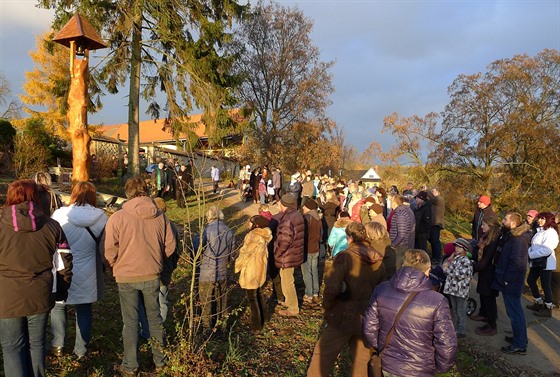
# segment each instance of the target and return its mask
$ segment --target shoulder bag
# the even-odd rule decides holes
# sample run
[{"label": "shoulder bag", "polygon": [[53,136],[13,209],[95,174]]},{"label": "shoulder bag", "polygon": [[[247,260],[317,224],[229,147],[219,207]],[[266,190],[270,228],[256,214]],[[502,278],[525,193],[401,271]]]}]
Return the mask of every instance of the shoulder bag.
[{"label": "shoulder bag", "polygon": [[387,336],[385,341],[385,345],[384,349],[380,352],[376,352],[373,348],[370,359],[368,363],[368,377],[383,377],[382,366],[382,354],[387,347],[390,342],[397,324],[404,311],[411,301],[419,292],[412,292],[407,298],[399,310],[396,316],[394,323]]}]

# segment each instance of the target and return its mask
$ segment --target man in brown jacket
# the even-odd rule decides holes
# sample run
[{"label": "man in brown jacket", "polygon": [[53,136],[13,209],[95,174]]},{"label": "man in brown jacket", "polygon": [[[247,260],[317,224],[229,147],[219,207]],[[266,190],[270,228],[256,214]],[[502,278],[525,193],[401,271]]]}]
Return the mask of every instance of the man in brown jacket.
[{"label": "man in brown jacket", "polygon": [[125,185],[125,191],[128,201],[123,205],[122,209],[111,216],[106,224],[105,257],[118,284],[123,324],[123,342],[124,350],[123,361],[119,368],[123,376],[135,376],[138,371],[138,322],[139,298],[142,294],[151,336],[156,340],[152,347],[153,359],[157,372],[161,371],[166,363],[163,351],[164,337],[159,303],[160,277],[163,266],[163,255],[171,256],[175,250],[176,240],[169,221],[148,195],[148,188],[140,176],[129,178]]},{"label": "man in brown jacket", "polygon": [[297,198],[291,194],[284,194],[279,203],[280,212],[277,217],[279,224],[278,224],[276,240],[274,246],[275,265],[280,269],[282,291],[285,297],[284,305],[288,309],[282,309],[278,313],[283,316],[297,316],[299,312],[298,300],[295,287],[294,274],[294,268],[303,264],[304,244],[304,221],[303,217],[297,210]]}]

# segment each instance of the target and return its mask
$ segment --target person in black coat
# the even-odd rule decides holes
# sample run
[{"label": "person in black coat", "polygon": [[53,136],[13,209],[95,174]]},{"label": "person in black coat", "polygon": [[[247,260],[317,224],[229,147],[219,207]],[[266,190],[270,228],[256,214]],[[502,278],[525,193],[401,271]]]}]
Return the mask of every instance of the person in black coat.
[{"label": "person in black coat", "polygon": [[416,223],[415,238],[415,249],[421,249],[427,252],[427,241],[429,237],[432,224],[432,212],[431,203],[428,199],[427,191],[421,191],[414,197],[416,198],[417,206],[414,211]]},{"label": "person in black coat", "polygon": [[490,217],[483,220],[482,227],[484,234],[483,238],[478,243],[478,256],[473,267],[473,271],[478,273],[477,292],[480,298],[480,308],[478,314],[472,314],[469,319],[486,322],[486,324],[476,329],[474,333],[484,336],[491,336],[497,334],[497,309],[496,298],[499,292],[491,287],[494,275],[495,268],[493,262],[497,250],[497,246],[501,228],[501,223],[497,217]]}]

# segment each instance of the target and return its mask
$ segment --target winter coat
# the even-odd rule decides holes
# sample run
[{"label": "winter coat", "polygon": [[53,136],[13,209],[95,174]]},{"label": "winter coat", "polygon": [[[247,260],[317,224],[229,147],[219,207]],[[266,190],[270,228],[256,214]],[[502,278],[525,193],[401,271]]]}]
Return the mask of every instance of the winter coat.
[{"label": "winter coat", "polygon": [[63,203],[59,195],[55,194],[48,186],[42,185],[38,185],[39,191],[39,205],[45,215],[50,217],[55,210],[63,206]]},{"label": "winter coat", "polygon": [[210,282],[223,281],[227,279],[227,264],[234,258],[235,244],[235,239],[233,231],[221,220],[216,219],[207,224],[202,234],[202,242],[199,236],[195,236],[193,240],[193,247],[197,250],[201,241],[202,243],[203,251],[199,268],[199,282]]},{"label": "winter coat", "polygon": [[304,216],[305,233],[304,234],[304,252],[306,257],[308,253],[309,254],[315,254],[319,252],[319,244],[321,240],[322,223],[319,215],[316,210],[309,210]]},{"label": "winter coat", "polygon": [[387,229],[387,222],[385,218],[381,213],[379,214],[378,214],[372,218],[371,219],[370,221],[379,223],[380,224],[386,229]]},{"label": "winter coat", "polygon": [[430,191],[427,191],[428,198],[431,203],[432,213],[432,225],[440,227],[442,229],[444,229],[445,201],[441,195],[436,196]]},{"label": "winter coat", "polygon": [[391,241],[389,236],[386,237],[379,240],[370,240],[371,246],[380,253],[383,257],[383,263],[385,267],[386,276],[385,279],[388,280],[394,275],[396,268],[396,252],[391,245]]},{"label": "winter coat", "polygon": [[363,206],[365,202],[365,198],[364,200],[363,198],[358,201],[352,206],[351,215],[351,220],[355,222],[362,223],[361,213],[362,211]]},{"label": "winter coat", "polygon": [[495,268],[493,261],[495,257],[497,248],[497,239],[488,245],[484,246],[483,250],[479,250],[479,255],[482,251],[482,257],[479,261],[475,261],[473,268],[473,272],[478,272],[477,285],[476,291],[479,294],[484,296],[497,297],[499,293],[491,287]]},{"label": "winter coat", "polygon": [[212,181],[216,182],[220,180],[220,172],[218,168],[216,167],[212,167],[211,170],[211,177]]},{"label": "winter coat", "polygon": [[415,216],[412,210],[407,206],[403,204],[394,209],[392,213],[390,229],[390,235],[393,247],[397,247],[414,248],[415,232],[416,223],[415,220]]},{"label": "winter coat", "polygon": [[272,177],[273,185],[275,189],[280,189],[282,186],[282,177],[280,172],[276,170],[274,172],[273,170]]},{"label": "winter coat", "polygon": [[478,240],[482,239],[484,233],[482,230],[482,223],[484,218],[497,217],[496,213],[493,210],[491,204],[486,207],[487,208],[482,209],[478,208],[477,209],[474,214],[473,219],[471,223],[472,229],[471,234],[473,239]]},{"label": "winter coat", "polygon": [[73,257],[73,273],[72,284],[68,292],[67,304],[79,304],[92,303],[102,299],[104,287],[101,259],[104,251],[102,239],[98,248],[101,254],[97,255],[97,247],[96,242],[86,229],[88,226],[95,236],[99,238],[104,230],[108,219],[103,210],[94,207],[88,204],[82,206],[72,205],[60,208],[53,213],[52,218],[60,224],[67,237]]},{"label": "winter coat", "polygon": [[555,250],[559,243],[559,237],[557,231],[553,228],[544,229],[539,227],[536,234],[533,236],[529,250],[529,266],[532,267],[532,259],[548,256],[546,266],[543,270],[555,270],[557,262],[555,252]]},{"label": "winter coat", "polygon": [[278,226],[276,232],[276,238],[274,248],[275,265],[279,268],[290,268],[300,266],[304,260],[304,234],[305,228],[303,216],[298,212],[296,208],[287,208],[285,212],[277,214],[275,217],[278,221]]},{"label": "winter coat", "polygon": [[415,239],[429,239],[430,230],[432,225],[432,213],[431,204],[428,200],[422,205],[417,207],[414,211],[416,225],[415,232]]},{"label": "winter coat", "polygon": [[63,269],[58,271],[56,283],[57,294],[52,294],[55,282],[53,276],[53,257],[57,248],[68,249],[66,237],[59,224],[44,214],[39,206],[32,202],[23,202],[2,209],[0,220],[0,286],[2,290],[0,297],[0,318],[13,318],[24,317],[49,312],[54,305],[55,299],[64,300],[72,278],[71,253],[62,253],[64,265]]},{"label": "winter coat", "polygon": [[[383,369],[398,376],[408,376],[431,377],[438,373],[443,373],[448,371],[453,367],[458,346],[455,332],[447,300],[444,296],[433,290],[430,280],[423,272],[411,267],[403,267],[397,271],[391,280],[380,284],[376,288],[364,315],[362,328],[366,345],[374,348],[379,351],[383,350],[382,361]],[[386,336],[393,325],[397,313],[411,292],[419,292],[410,302],[395,327],[395,331],[389,344],[385,344]]]},{"label": "winter coat", "polygon": [[443,263],[443,270],[446,275],[446,278],[444,290],[444,294],[452,295],[456,297],[465,298],[469,297],[470,283],[473,273],[472,261],[466,256],[456,255],[450,263]]},{"label": "winter coat", "polygon": [[348,246],[345,229],[350,222],[353,222],[348,218],[339,218],[335,223],[332,229],[327,241],[329,245],[332,249],[332,257],[336,256],[340,252],[346,250],[347,246]]},{"label": "winter coat", "polygon": [[298,181],[291,181],[286,190],[286,193],[292,193],[296,198],[300,199],[302,195],[302,186],[300,182]]},{"label": "winter coat", "polygon": [[339,210],[339,204],[338,202],[336,203],[332,201],[328,201],[320,207],[323,214],[323,221],[327,223],[326,224],[329,229],[331,229],[336,221]]},{"label": "winter coat", "polygon": [[109,266],[113,268],[113,274],[118,283],[140,282],[153,280],[159,277],[162,271],[164,255],[170,256],[175,252],[176,240],[169,221],[163,212],[159,210],[151,198],[143,195],[129,200],[123,204],[122,209],[113,214],[107,222],[105,236],[105,258]]},{"label": "winter coat", "polygon": [[314,184],[312,180],[307,180],[307,179],[303,182],[302,187],[301,196],[313,197],[314,191],[315,193],[315,188]]},{"label": "winter coat", "polygon": [[361,327],[362,317],[374,289],[385,277],[385,269],[382,263],[382,255],[369,246],[362,244],[351,243],[346,250],[340,253],[335,257],[332,265],[325,273],[324,281],[325,285],[323,299],[324,317],[328,324],[346,333],[362,336]]},{"label": "winter coat", "polygon": [[262,286],[266,280],[268,252],[267,246],[272,239],[272,231],[268,228],[255,228],[248,233],[245,237],[237,258],[235,262],[235,272],[240,273],[239,278],[239,284],[242,289],[256,289]]},{"label": "winter coat", "polygon": [[170,174],[168,169],[159,169],[159,167],[156,167],[151,173],[151,180],[153,181],[154,187],[158,190],[166,189],[166,187],[170,184],[171,180]]},{"label": "winter coat", "polygon": [[505,294],[516,295],[521,295],[523,290],[528,260],[528,245],[525,233],[530,231],[529,225],[524,224],[505,233],[498,241],[498,247],[495,264],[496,266],[492,287],[493,288]]}]

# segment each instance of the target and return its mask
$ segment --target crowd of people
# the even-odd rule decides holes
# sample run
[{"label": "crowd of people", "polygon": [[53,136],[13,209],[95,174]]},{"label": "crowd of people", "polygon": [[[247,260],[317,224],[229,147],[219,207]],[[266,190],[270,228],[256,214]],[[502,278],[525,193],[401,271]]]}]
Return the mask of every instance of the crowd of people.
[{"label": "crowd of people", "polygon": [[[422,376],[445,372],[454,365],[458,339],[466,337],[467,303],[472,275],[477,273],[480,308],[469,320],[485,322],[474,331],[479,336],[497,335],[497,297],[501,292],[513,332],[502,349],[503,353],[525,355],[528,343],[526,321],[521,300],[525,278],[535,301],[526,307],[540,317],[550,317],[560,293],[556,253],[559,243],[557,219],[553,213],[528,210],[525,221],[519,213],[507,212],[501,222],[493,210],[490,196],[480,195],[473,218],[471,239],[460,238],[441,247],[440,234],[444,228],[445,202],[438,188],[416,190],[411,182],[401,194],[396,186],[388,188],[316,175],[309,171],[294,173],[286,183],[279,168],[246,166],[240,171],[238,187],[242,198],[249,192],[260,213],[248,219],[248,230],[240,247],[219,206],[209,206],[202,231],[193,237],[193,250],[202,250],[197,278],[202,332],[212,332],[227,312],[228,264],[234,262],[240,287],[246,291],[251,330],[261,333],[270,317],[264,287],[268,278],[272,281],[272,297],[278,308],[274,315],[290,318],[305,315],[299,302],[322,304],[325,322],[309,364],[307,376],[328,376],[342,348],[348,345],[352,356],[351,376],[365,376],[372,351],[380,355],[385,376]],[[123,325],[123,360],[116,367],[123,376],[134,376],[139,372],[138,353],[139,337],[149,338],[156,372],[162,371],[166,364],[163,324],[168,314],[168,288],[181,251],[177,228],[165,215],[166,203],[161,197],[170,187],[165,166],[158,166],[152,173],[153,193],[141,177],[130,177],[125,184],[126,203],[108,218],[96,205],[96,188],[91,182],[77,182],[73,187],[67,207],[50,188],[50,176],[40,172],[31,180],[17,180],[9,186],[0,221],[0,279],[6,293],[0,299],[0,335],[6,376],[45,376],[46,332],[50,316],[50,352],[57,357],[64,353],[67,305],[75,306],[76,330],[73,353],[78,360],[87,354],[92,330],[92,304],[103,298],[103,269],[111,270],[118,287]],[[175,179],[192,188],[192,167],[180,166]],[[304,296],[298,297],[295,269],[302,268]],[[218,190],[219,172],[212,172],[213,191]],[[185,206],[184,195],[176,200],[179,207]],[[278,212],[273,215],[270,205],[278,205]],[[320,275],[320,262],[324,260],[324,273]],[[543,297],[536,283],[540,280]]]}]

